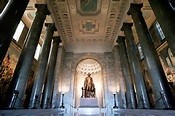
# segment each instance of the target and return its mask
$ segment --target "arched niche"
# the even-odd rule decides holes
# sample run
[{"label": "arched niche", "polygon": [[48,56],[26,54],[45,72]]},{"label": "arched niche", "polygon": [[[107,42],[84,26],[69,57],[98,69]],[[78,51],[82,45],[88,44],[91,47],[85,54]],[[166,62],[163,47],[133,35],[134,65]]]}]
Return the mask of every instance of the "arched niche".
[{"label": "arched niche", "polygon": [[87,78],[87,74],[90,73],[92,78],[95,85],[96,93],[96,95],[95,95],[98,100],[98,104],[100,107],[103,106],[104,96],[103,77],[102,68],[100,64],[100,63],[93,59],[89,58],[85,59],[84,59],[80,61],[76,67],[75,76],[75,86],[74,84],[75,92],[75,107],[78,107],[80,104],[80,99],[82,95],[82,89],[81,89],[84,85],[84,81],[86,76]]}]

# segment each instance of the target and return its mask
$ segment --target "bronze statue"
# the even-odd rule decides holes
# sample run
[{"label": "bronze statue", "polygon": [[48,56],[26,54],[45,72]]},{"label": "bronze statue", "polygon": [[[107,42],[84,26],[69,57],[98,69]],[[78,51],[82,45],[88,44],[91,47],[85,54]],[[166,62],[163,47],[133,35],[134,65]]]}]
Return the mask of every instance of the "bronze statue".
[{"label": "bronze statue", "polygon": [[93,80],[90,73],[88,73],[88,75],[85,79],[84,83],[84,87],[82,88],[83,92],[82,98],[83,97],[87,98],[94,97],[95,97],[95,87],[93,81]]}]

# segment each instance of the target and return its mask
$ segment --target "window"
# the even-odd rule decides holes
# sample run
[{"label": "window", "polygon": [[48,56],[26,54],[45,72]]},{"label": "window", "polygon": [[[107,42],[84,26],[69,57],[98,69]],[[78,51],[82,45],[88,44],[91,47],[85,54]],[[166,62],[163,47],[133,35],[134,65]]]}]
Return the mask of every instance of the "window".
[{"label": "window", "polygon": [[37,60],[38,60],[40,54],[41,46],[42,45],[38,44],[35,52],[34,58]]},{"label": "window", "polygon": [[172,53],[170,48],[168,48],[168,49],[167,53],[168,51],[169,60],[171,64],[171,65],[168,66],[173,66],[175,69],[175,57]]},{"label": "window", "polygon": [[157,21],[156,23],[156,27],[161,38],[162,41],[165,37],[165,36],[161,28],[159,23]]},{"label": "window", "polygon": [[17,43],[19,39],[24,27],[24,23],[21,21],[20,22],[18,25],[14,35],[13,34],[13,38]]}]

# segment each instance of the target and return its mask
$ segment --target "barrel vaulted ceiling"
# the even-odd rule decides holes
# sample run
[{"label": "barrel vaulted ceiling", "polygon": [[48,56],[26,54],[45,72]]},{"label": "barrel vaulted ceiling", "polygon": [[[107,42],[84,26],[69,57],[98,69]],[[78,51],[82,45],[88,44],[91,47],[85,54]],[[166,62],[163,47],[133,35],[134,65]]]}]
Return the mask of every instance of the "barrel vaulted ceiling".
[{"label": "barrel vaulted ceiling", "polygon": [[127,13],[126,12],[125,10],[129,4],[128,0],[74,0],[51,0],[53,1],[48,0],[48,6],[54,18],[54,22],[56,22],[57,27],[61,33],[66,50],[72,52],[110,52],[113,47],[114,41],[115,39],[123,18],[123,14]]},{"label": "barrel vaulted ceiling", "polygon": [[[130,2],[137,3],[142,3],[145,5],[142,9],[143,15],[149,28],[155,19],[155,18],[149,5],[147,0],[45,0],[51,13],[51,18],[47,16],[46,22],[50,22],[51,19],[55,24],[57,29],[58,35],[60,35],[64,46],[65,46],[66,51],[71,52],[77,53],[94,52],[101,53],[106,52],[110,52],[115,44],[116,44],[116,40],[118,35],[124,35],[120,30],[123,22],[132,22],[131,17],[126,15],[129,8]],[[32,20],[32,16],[34,17],[35,8],[33,7],[34,3],[46,3],[42,0],[30,0],[30,3],[28,7],[28,12],[26,11],[27,16]],[[45,30],[44,28],[43,31],[42,36],[44,36]],[[136,34],[135,29],[133,29],[135,36]],[[29,19],[28,21],[29,25],[31,24]]]}]

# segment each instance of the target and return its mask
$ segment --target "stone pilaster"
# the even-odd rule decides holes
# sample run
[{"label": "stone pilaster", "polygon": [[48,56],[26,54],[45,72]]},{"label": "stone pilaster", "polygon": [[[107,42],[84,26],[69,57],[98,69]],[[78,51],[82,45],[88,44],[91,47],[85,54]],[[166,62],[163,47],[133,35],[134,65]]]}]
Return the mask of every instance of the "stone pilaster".
[{"label": "stone pilaster", "polygon": [[59,85],[60,87],[59,83],[61,72],[61,67],[64,67],[61,65],[64,65],[60,62],[62,61],[62,57],[64,57],[64,53],[63,46],[59,46],[57,55],[57,59],[55,68],[54,77],[54,83],[53,87],[54,85],[53,89],[52,104],[52,108],[59,108],[60,107],[61,93],[59,89]]}]

